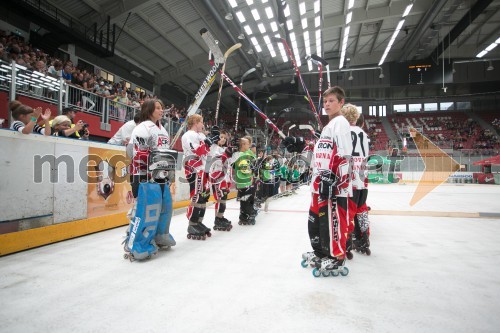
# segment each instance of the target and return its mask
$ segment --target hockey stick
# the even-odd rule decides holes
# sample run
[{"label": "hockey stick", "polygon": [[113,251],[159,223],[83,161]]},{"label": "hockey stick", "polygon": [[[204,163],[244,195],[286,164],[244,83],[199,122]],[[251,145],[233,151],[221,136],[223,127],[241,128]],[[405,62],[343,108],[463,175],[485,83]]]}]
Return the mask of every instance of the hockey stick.
[{"label": "hockey stick", "polygon": [[321,112],[322,90],[323,74],[323,67],[327,67],[327,72],[328,88],[330,88],[329,68],[329,64],[322,58],[317,55],[312,54],[312,55],[306,57],[307,60],[311,60],[312,62],[318,66],[319,74],[319,83],[318,104],[318,112]]},{"label": "hockey stick", "polygon": [[[212,51],[214,58],[214,63],[212,67],[206,77],[204,81],[197,92],[194,100],[189,107],[187,111],[187,115],[185,121],[184,121],[174,137],[171,141],[170,146],[173,147],[179,138],[181,134],[187,125],[187,118],[197,112],[198,108],[202,102],[204,98],[208,92],[215,79],[217,71],[218,71],[224,60],[223,56],[220,55],[223,54],[219,51],[218,53]],[[205,34],[211,34],[205,29],[201,29],[200,32],[202,39]]]},{"label": "hockey stick", "polygon": [[228,82],[239,95],[247,101],[247,102],[259,115],[273,130],[279,134],[282,139],[286,138],[286,137],[282,131],[278,129],[278,128],[265,114],[265,113],[260,110],[243,91],[227,76],[227,74],[221,72],[222,77]]},{"label": "hockey stick", "polygon": [[308,90],[302,77],[300,73],[300,71],[295,60],[291,50],[287,43],[286,39],[279,37],[272,37],[275,41],[280,42],[284,45],[291,60],[292,64],[299,79],[303,88],[303,89],[306,93],[307,98],[311,108],[317,119],[319,126],[322,127],[321,121],[314,104],[312,100]]},{"label": "hockey stick", "polygon": [[[252,73],[256,71],[256,68],[251,68],[242,75],[240,84],[240,88],[242,91],[243,86],[243,82],[246,77]],[[239,94],[238,100],[238,104],[236,117],[235,126],[235,133],[237,133],[238,124],[239,114],[241,101],[241,97]]]},{"label": "hockey stick", "polygon": [[[221,99],[222,90],[224,81],[222,77],[221,76],[219,83],[219,87],[217,100],[215,116],[215,125],[219,124],[218,123],[218,117]],[[225,71],[226,62],[229,56],[235,51],[240,48],[241,48],[242,44],[241,43],[237,43],[228,49],[225,53],[223,57],[224,57],[224,63],[222,67],[221,72],[224,73]],[[211,43],[211,41],[207,41],[206,39],[210,39],[211,37],[213,40],[213,36],[205,34],[206,35],[201,37],[205,40],[207,44]],[[219,50],[221,49],[217,47]]]},{"label": "hockey stick", "polygon": [[[244,98],[247,102],[264,120],[268,125],[272,127],[274,131],[275,131],[284,139],[286,137],[282,131],[266,116],[264,112],[262,112],[240,88],[223,72],[219,70],[220,75],[233,87],[233,89],[237,91],[240,96]],[[207,42],[204,38],[208,46],[213,53],[220,52],[220,48],[216,44],[211,41]]]},{"label": "hockey stick", "polygon": [[332,87],[331,86],[330,75],[330,67],[328,62],[324,59],[317,55],[311,55],[311,60],[318,62],[320,62],[325,68],[326,66],[327,74],[327,80],[328,88]]}]

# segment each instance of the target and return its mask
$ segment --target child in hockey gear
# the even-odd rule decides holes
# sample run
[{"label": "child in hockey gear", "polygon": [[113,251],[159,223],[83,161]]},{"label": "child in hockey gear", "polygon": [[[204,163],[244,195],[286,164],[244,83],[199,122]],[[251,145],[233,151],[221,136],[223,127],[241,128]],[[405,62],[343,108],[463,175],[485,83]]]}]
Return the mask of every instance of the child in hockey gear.
[{"label": "child in hockey gear", "polygon": [[268,156],[261,162],[259,171],[261,182],[261,196],[260,200],[264,203],[264,211],[268,212],[268,198],[273,196],[274,189],[275,183],[274,175],[273,156]]},{"label": "child in hockey gear", "polygon": [[250,148],[252,142],[247,138],[240,138],[240,153],[237,160],[234,163],[234,178],[238,194],[237,198],[240,203],[240,209],[239,224],[244,225],[255,224],[256,212],[254,208],[255,192],[254,180],[252,168],[255,158],[255,156]]},{"label": "child in hockey gear", "polygon": [[340,115],[340,110],[344,103],[345,93],[341,87],[331,87],[323,95],[323,105],[330,119],[329,123],[324,127],[320,137],[317,141],[313,152],[311,186],[312,197],[308,221],[308,232],[314,254],[322,260],[313,273],[316,276],[323,275],[328,276],[332,271],[335,276],[342,271],[346,276],[348,271],[343,266],[346,255],[346,238],[348,225],[347,210],[347,198],[350,193],[349,178],[349,161],[352,148],[349,125],[346,119]]},{"label": "child in hockey gear", "polygon": [[230,188],[230,179],[228,171],[228,161],[226,157],[232,157],[232,148],[227,147],[228,133],[225,131],[221,131],[219,141],[213,144],[210,149],[210,154],[211,160],[209,171],[213,194],[216,201],[215,206],[215,213],[216,213],[214,225],[214,230],[223,231],[230,231],[232,227],[231,222],[223,216],[226,208],[227,195],[228,195]]},{"label": "child in hockey gear", "polygon": [[[350,124],[350,128],[353,148],[352,153],[351,183],[352,183],[353,194],[349,199],[349,234],[354,236],[353,249],[362,253],[370,254],[368,237],[369,233],[368,208],[366,204],[368,189],[367,159],[369,155],[369,142],[367,134],[363,131],[364,119],[355,106],[351,104],[347,104],[340,110]],[[352,258],[352,257],[352,253],[348,252]]]},{"label": "child in hockey gear", "polygon": [[127,152],[132,159],[132,192],[136,202],[127,216],[131,220],[124,247],[126,252],[124,257],[134,261],[148,258],[157,253],[159,247],[171,247],[177,243],[169,232],[169,228],[172,214],[172,201],[168,184],[175,179],[174,174],[177,152],[169,150],[169,135],[160,123],[163,113],[163,105],[161,101],[152,99],[144,102],[141,107],[140,124],[133,130]]},{"label": "child in hockey gear", "polygon": [[208,137],[203,134],[204,125],[203,124],[203,116],[196,114],[189,117],[187,121],[189,130],[182,136],[182,146],[184,154],[184,165],[186,178],[190,186],[190,204],[187,211],[187,217],[189,221],[188,234],[188,239],[204,239],[203,235],[211,236],[211,229],[207,227],[202,223],[206,209],[206,204],[210,196],[209,175],[206,171],[206,164],[207,156],[213,143],[218,142],[221,134],[215,125]]}]

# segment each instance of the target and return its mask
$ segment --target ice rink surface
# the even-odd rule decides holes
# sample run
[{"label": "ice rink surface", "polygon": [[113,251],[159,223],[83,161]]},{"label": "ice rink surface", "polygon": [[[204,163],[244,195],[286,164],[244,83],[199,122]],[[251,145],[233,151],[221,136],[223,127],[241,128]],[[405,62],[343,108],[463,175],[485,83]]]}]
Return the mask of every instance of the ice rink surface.
[{"label": "ice rink surface", "polygon": [[[307,213],[310,199],[307,187],[300,188],[297,194],[270,202],[269,212],[260,212],[255,226],[238,226],[237,201],[229,201],[226,217],[234,222],[232,232],[215,232],[206,242],[186,239],[187,220],[183,214],[174,216],[171,229],[178,245],[144,262],[131,262],[123,259],[122,240],[126,229],[123,227],[7,256],[0,258],[0,332],[327,332],[498,332],[500,328],[500,187],[484,185],[441,185],[413,207],[408,206],[416,185],[371,185],[368,202],[371,207],[371,257],[358,254],[346,266],[351,270],[347,277],[314,278],[310,268],[304,269],[300,264],[302,253],[310,250],[307,232]],[[206,212],[205,224],[212,227],[214,214],[213,207]],[[480,213],[475,217],[462,213]],[[454,217],[441,217],[449,213]]]}]

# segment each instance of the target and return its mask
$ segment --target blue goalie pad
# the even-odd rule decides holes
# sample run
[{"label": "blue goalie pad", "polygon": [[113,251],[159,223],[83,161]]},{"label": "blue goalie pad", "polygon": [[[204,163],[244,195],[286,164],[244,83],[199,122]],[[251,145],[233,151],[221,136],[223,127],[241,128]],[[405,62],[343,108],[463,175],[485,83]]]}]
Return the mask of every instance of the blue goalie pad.
[{"label": "blue goalie pad", "polygon": [[140,183],[137,201],[136,213],[130,223],[130,233],[127,246],[134,258],[138,260],[145,259],[156,253],[159,250],[154,241],[161,212],[162,206],[162,192],[159,184],[146,182]]},{"label": "blue goalie pad", "polygon": [[156,234],[155,239],[156,244],[161,247],[168,247],[177,245],[173,236],[169,232],[170,225],[173,211],[172,199],[168,182],[164,187],[162,202],[162,206],[160,215]]}]

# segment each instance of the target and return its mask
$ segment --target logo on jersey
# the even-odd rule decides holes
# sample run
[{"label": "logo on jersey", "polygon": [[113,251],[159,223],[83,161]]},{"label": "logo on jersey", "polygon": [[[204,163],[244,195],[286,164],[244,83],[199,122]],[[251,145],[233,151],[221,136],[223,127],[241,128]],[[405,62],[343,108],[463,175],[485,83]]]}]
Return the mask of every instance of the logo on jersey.
[{"label": "logo on jersey", "polygon": [[162,148],[168,148],[170,143],[169,137],[161,135],[159,135],[157,141],[157,147]]}]

